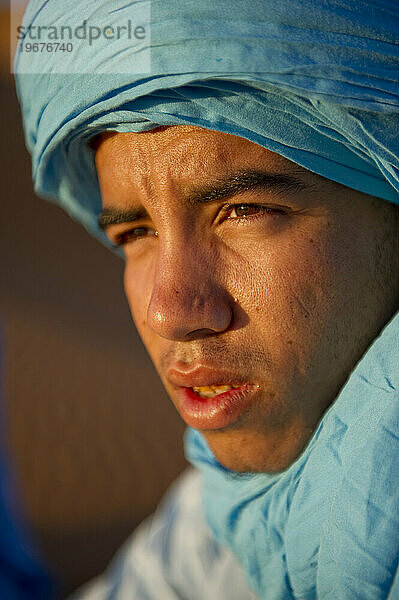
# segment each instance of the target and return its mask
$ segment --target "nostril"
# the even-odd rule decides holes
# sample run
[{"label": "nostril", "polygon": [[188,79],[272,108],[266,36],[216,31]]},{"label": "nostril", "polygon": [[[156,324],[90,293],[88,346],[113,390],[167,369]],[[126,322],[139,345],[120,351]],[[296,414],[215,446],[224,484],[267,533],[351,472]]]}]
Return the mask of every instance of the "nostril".
[{"label": "nostril", "polygon": [[219,333],[219,332],[209,328],[202,328],[194,330],[193,330],[188,333],[185,335],[185,339],[188,340],[203,337],[208,337],[215,334]]}]

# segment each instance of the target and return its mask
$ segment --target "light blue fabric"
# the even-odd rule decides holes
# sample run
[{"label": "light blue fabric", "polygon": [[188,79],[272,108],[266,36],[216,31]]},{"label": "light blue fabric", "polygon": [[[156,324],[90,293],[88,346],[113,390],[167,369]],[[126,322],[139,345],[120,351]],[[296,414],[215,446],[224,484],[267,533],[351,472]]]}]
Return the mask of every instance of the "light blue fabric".
[{"label": "light blue fabric", "polygon": [[204,473],[204,511],[217,541],[230,547],[244,567],[253,591],[263,600],[316,600],[394,600],[398,600],[399,524],[399,314],[398,312],[360,361],[336,400],[325,414],[303,453],[286,471],[275,474],[241,474],[227,470],[218,463],[199,432],[192,429],[186,431],[185,446],[187,459]]},{"label": "light blue fabric", "polygon": [[[399,63],[399,6],[396,0],[242,0],[151,0],[151,75],[118,74],[119,61],[131,59],[132,71],[135,63],[135,46],[120,56],[119,47],[111,42],[103,52],[104,61],[115,65],[115,75],[85,73],[93,57],[93,47],[85,40],[73,40],[74,52],[60,52],[47,57],[41,52],[18,52],[15,61],[17,91],[22,107],[27,146],[32,154],[33,177],[37,193],[55,201],[107,244],[106,237],[98,230],[96,218],[102,207],[94,162],[94,152],[87,147],[87,139],[103,129],[137,132],[163,125],[190,124],[241,136],[280,154],[312,171],[353,188],[393,202],[399,202],[399,102],[398,85]],[[101,22],[121,12],[133,19],[140,3],[123,0],[82,0],[67,3],[63,0],[31,0],[22,26],[56,23],[66,24],[87,18]],[[51,59],[51,65],[68,61],[75,74],[41,73]],[[28,61],[38,74],[21,74]]]}]

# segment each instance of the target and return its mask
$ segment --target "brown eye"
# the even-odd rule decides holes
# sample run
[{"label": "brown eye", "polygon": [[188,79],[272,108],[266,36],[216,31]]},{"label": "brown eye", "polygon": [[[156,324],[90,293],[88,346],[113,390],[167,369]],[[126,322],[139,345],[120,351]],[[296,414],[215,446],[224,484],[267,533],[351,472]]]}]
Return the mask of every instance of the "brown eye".
[{"label": "brown eye", "polygon": [[115,246],[123,246],[129,243],[148,236],[153,236],[157,237],[158,233],[151,228],[145,227],[137,227],[128,230],[118,235],[116,241]]},{"label": "brown eye", "polygon": [[[232,207],[232,211],[229,216],[238,217],[243,217],[258,213],[261,209],[261,207],[254,205],[240,204],[242,205],[236,205]],[[233,216],[232,213],[236,213]]]},{"label": "brown eye", "polygon": [[287,214],[283,208],[277,207],[274,208],[263,205],[253,204],[236,204],[234,205],[228,205],[223,207],[222,211],[226,216],[227,220],[244,219],[254,217],[252,218],[257,218],[263,215],[270,215],[270,216]]}]

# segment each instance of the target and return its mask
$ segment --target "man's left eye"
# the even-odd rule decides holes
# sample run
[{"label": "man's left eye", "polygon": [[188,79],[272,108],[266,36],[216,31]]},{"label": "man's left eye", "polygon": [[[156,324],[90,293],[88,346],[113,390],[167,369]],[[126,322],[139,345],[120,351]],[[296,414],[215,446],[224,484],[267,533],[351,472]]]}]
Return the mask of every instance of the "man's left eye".
[{"label": "man's left eye", "polygon": [[278,207],[274,208],[268,206],[253,204],[238,204],[234,205],[228,205],[223,207],[222,211],[227,219],[244,219],[249,217],[256,216],[264,214],[269,214],[273,215],[280,214],[285,214],[284,209]]}]

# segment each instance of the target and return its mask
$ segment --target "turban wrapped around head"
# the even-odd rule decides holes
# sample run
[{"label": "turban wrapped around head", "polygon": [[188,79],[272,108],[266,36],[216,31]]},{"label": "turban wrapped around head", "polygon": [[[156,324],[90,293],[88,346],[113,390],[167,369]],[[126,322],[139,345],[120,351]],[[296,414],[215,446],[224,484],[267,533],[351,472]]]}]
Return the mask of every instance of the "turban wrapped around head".
[{"label": "turban wrapped around head", "polygon": [[72,52],[28,52],[20,46],[14,62],[17,91],[21,105],[27,146],[31,153],[35,189],[38,194],[56,202],[90,231],[107,243],[97,224],[101,201],[94,159],[88,140],[101,131],[141,132],[163,125],[188,124],[237,135],[259,144],[320,175],[355,189],[395,203],[399,203],[399,101],[398,84],[399,62],[399,9],[396,0],[204,0],[135,0],[81,0],[67,4],[62,0],[31,0],[24,17],[24,32],[40,25],[59,27],[73,23],[95,27],[125,23],[140,24],[147,37],[138,46],[136,41],[102,37],[90,41],[81,35],[72,39]]}]

